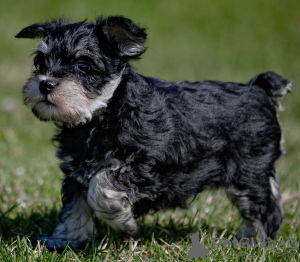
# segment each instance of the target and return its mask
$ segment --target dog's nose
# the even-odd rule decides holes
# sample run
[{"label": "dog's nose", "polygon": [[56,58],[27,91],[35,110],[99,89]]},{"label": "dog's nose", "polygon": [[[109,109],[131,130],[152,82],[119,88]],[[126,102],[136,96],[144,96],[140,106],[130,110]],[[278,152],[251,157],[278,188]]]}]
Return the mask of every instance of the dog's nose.
[{"label": "dog's nose", "polygon": [[46,95],[50,93],[57,84],[53,81],[49,80],[44,80],[40,82],[40,84],[39,88],[42,94]]}]

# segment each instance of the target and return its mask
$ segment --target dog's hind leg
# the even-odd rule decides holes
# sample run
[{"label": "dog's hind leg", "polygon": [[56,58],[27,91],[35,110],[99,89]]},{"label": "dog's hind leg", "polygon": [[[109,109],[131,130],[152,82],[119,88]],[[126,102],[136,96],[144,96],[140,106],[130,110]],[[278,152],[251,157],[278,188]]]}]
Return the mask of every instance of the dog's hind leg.
[{"label": "dog's hind leg", "polygon": [[277,180],[274,170],[271,170],[269,176],[260,176],[260,181],[256,180],[254,184],[250,182],[242,185],[232,186],[228,189],[229,197],[238,208],[243,218],[243,227],[237,235],[237,239],[246,238],[258,237],[259,241],[267,241],[269,237],[274,239],[282,221],[283,215],[282,210],[279,204],[280,196]]},{"label": "dog's hind leg", "polygon": [[280,203],[281,196],[280,194],[278,180],[276,171],[273,169],[269,177],[269,180],[271,191],[269,198],[268,214],[264,223],[264,227],[267,234],[270,238],[274,239],[283,219],[283,211],[281,207],[279,201]]},{"label": "dog's hind leg", "polygon": [[112,182],[113,176],[108,168],[107,170],[100,171],[97,175],[92,178],[89,185],[88,194],[88,202],[91,207],[95,212],[96,217],[100,220],[103,220],[117,232],[126,236],[131,236],[136,234],[138,228],[132,212],[132,204],[127,196],[126,192],[118,190],[114,187]]}]

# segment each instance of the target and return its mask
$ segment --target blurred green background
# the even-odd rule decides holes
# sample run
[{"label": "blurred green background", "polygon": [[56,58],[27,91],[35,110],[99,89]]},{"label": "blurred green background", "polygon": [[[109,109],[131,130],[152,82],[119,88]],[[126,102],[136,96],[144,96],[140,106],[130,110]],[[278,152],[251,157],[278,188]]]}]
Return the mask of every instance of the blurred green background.
[{"label": "blurred green background", "polygon": [[[60,183],[61,175],[55,155],[55,150],[49,141],[54,132],[53,123],[40,123],[22,103],[21,89],[30,73],[32,64],[31,49],[38,43],[33,40],[15,39],[14,35],[27,25],[64,15],[74,21],[88,20],[93,21],[97,15],[123,15],[148,29],[147,51],[140,60],[134,63],[136,70],[142,74],[170,80],[214,80],[246,82],[259,73],[272,70],[294,81],[295,92],[287,95],[282,102],[285,109],[279,116],[284,134],[287,153],[278,163],[285,210],[287,215],[284,227],[288,227],[290,232],[299,232],[300,150],[300,78],[299,74],[300,62],[300,0],[237,0],[225,1],[221,0],[185,1],[174,0],[146,1],[131,0],[121,1],[86,1],[78,0],[72,1],[54,0],[48,1],[38,0],[16,1],[0,0],[0,183],[0,212],[8,217],[14,218],[19,216],[28,217],[33,212],[46,213],[49,208],[60,208]],[[25,225],[11,224],[11,228],[5,223],[0,224],[0,230],[8,235],[15,233],[29,233]],[[215,211],[217,218],[224,217],[221,209]]]}]

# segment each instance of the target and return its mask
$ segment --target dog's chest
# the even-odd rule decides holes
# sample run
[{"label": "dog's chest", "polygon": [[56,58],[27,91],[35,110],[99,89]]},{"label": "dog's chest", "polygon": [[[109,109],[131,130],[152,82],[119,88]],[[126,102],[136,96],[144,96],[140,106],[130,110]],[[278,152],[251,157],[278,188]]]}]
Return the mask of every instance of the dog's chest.
[{"label": "dog's chest", "polygon": [[80,181],[90,179],[104,164],[105,155],[109,152],[115,149],[114,135],[112,130],[101,131],[96,127],[83,126],[70,129],[62,129],[61,131],[54,140],[59,143],[59,149],[56,156],[63,161],[60,167],[67,176],[77,177],[75,178]]}]

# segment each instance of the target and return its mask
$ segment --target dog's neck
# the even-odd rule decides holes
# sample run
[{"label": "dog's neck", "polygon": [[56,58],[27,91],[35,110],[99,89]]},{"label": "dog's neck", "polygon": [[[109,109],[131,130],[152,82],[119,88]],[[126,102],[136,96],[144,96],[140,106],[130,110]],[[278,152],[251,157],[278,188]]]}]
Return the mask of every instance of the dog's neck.
[{"label": "dog's neck", "polygon": [[[133,108],[139,106],[136,103],[136,98],[141,96],[145,97],[145,101],[151,100],[152,94],[154,92],[154,88],[149,83],[144,76],[140,75],[136,73],[129,67],[125,67],[123,70],[104,86],[101,97],[93,99],[90,99],[91,105],[91,110],[93,113],[92,120],[84,124],[80,124],[77,128],[85,128],[85,126],[90,126],[92,121],[96,125],[115,129],[115,127],[112,127],[105,124],[106,122],[113,123],[117,125],[120,115],[118,114],[122,111],[124,115],[126,111],[130,111],[135,109]],[[115,121],[111,120],[116,117]]]},{"label": "dog's neck", "polygon": [[101,89],[101,94],[99,97],[92,99],[88,100],[90,101],[90,110],[92,114],[97,113],[95,114],[99,115],[99,111],[101,112],[105,108],[106,108],[109,102],[113,96],[115,91],[119,85],[122,79],[123,73],[125,68],[123,68],[120,73],[112,77]]}]

